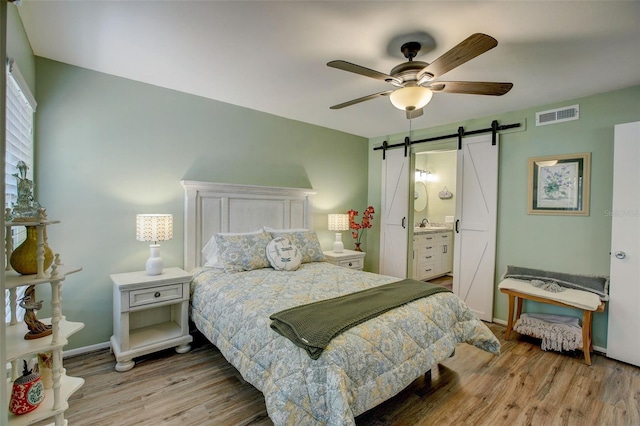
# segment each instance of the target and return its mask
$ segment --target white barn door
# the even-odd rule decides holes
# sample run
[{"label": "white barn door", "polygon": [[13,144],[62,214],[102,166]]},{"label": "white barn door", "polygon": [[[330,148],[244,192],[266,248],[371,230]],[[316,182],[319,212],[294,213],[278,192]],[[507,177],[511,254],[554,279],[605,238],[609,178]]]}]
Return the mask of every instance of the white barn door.
[{"label": "white barn door", "polygon": [[407,278],[408,229],[408,218],[410,176],[409,172],[410,158],[404,155],[404,149],[386,150],[386,158],[382,163],[382,197],[380,257],[380,274],[403,278]]},{"label": "white barn door", "polygon": [[498,175],[498,135],[495,136],[496,144],[492,146],[492,134],[462,138],[462,147],[458,150],[457,169],[456,216],[455,226],[453,290],[483,321],[492,321],[493,309],[495,261]]}]

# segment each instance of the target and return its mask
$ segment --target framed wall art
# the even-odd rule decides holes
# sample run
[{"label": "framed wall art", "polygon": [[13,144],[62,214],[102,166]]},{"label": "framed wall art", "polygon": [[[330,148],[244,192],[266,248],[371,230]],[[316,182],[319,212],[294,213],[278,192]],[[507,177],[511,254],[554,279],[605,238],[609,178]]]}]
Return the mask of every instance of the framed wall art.
[{"label": "framed wall art", "polygon": [[590,173],[591,153],[571,154],[529,158],[528,169],[528,205],[527,210],[528,214],[567,215],[577,215],[588,216],[590,201]]}]

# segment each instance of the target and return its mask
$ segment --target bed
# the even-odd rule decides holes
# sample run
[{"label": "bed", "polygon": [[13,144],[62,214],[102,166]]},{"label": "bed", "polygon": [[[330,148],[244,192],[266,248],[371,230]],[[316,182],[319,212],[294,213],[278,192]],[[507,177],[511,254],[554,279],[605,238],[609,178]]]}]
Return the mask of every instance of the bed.
[{"label": "bed", "polygon": [[[318,359],[312,359],[306,351],[272,329],[270,316],[285,309],[398,281],[397,278],[344,268],[325,262],[311,227],[311,189],[280,188],[182,181],[185,191],[185,267],[194,272],[191,287],[190,317],[198,330],[212,342],[245,379],[264,394],[268,413],[275,425],[354,425],[355,417],[395,395],[416,379],[453,354],[456,344],[466,342],[490,353],[499,354],[500,343],[487,327],[451,292],[443,292],[411,302],[350,328],[330,341]],[[277,270],[270,266],[261,267],[260,260],[249,253],[256,240],[272,239],[285,236],[302,252],[302,263],[294,270]],[[235,257],[227,256],[222,267],[212,264],[202,250],[216,233],[221,251],[240,243]]]}]

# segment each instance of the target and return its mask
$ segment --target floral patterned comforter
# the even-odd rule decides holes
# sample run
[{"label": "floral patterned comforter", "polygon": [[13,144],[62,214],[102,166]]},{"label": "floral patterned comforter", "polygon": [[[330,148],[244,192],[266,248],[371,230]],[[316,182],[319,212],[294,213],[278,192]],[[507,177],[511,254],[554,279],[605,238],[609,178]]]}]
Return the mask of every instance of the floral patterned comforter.
[{"label": "floral patterned comforter", "polygon": [[264,394],[269,416],[276,425],[354,425],[354,417],[379,404],[399,392],[420,376],[452,354],[457,343],[466,342],[491,353],[500,354],[500,342],[459,298],[451,293],[441,293],[409,303],[350,329],[332,340],[318,360],[312,360],[305,351],[271,329],[269,316],[284,309],[357,291],[399,280],[397,278],[359,271],[333,265],[326,262],[304,263],[297,271],[277,271],[267,268],[237,273],[225,273],[220,269],[200,268],[195,270],[191,288],[191,317],[197,327],[239,371],[245,379]]}]

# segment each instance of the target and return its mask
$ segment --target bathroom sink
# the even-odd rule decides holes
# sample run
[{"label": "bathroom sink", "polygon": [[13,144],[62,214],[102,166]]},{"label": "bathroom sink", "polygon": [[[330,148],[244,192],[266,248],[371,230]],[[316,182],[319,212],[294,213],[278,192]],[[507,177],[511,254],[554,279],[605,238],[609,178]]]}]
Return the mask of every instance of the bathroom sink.
[{"label": "bathroom sink", "polygon": [[428,225],[424,227],[416,227],[414,228],[414,232],[418,232],[436,230],[445,230],[450,229],[450,228],[446,226],[432,225]]}]

